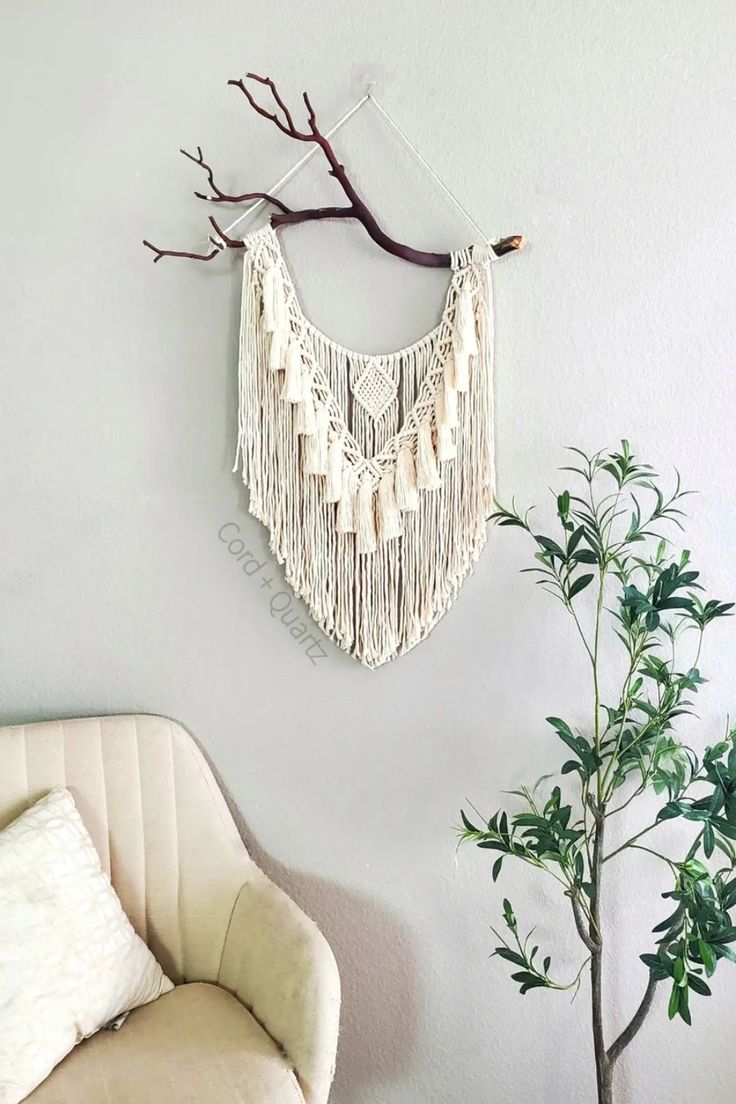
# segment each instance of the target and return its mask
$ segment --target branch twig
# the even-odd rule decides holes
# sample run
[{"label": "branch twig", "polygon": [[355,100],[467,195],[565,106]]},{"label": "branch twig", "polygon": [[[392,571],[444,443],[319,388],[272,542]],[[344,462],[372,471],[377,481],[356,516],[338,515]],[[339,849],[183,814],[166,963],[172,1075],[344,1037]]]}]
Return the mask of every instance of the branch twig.
[{"label": "branch twig", "polygon": [[216,183],[213,169],[204,159],[202,149],[197,146],[197,157],[184,149],[180,149],[181,153],[195,164],[204,169],[209,184],[214,194],[208,195],[198,191],[193,192],[196,197],[212,203],[239,203],[262,200],[275,206],[283,213],[290,213],[291,209],[279,199],[269,193],[261,192],[253,192],[236,195],[223,192]]},{"label": "branch twig", "polygon": [[[328,173],[336,179],[349,201],[347,206],[292,210],[277,198],[267,192],[253,192],[234,195],[223,192],[216,183],[213,169],[204,159],[201,147],[197,147],[197,156],[181,149],[182,154],[205,171],[212,193],[194,192],[197,197],[213,203],[239,203],[262,199],[278,209],[271,217],[273,227],[292,225],[303,222],[327,219],[355,219],[361,223],[371,238],[384,250],[407,261],[427,267],[450,268],[451,254],[419,250],[395,240],[384,231],[371,211],[357,193],[327,138],[319,129],[314,108],[307,93],[302,93],[307,115],[308,131],[299,130],[288,107],[272,79],[248,72],[245,78],[228,80],[228,85],[239,88],[250,106],[256,113],[273,124],[288,137],[296,141],[318,144],[328,163]],[[211,219],[220,240],[209,239],[215,248],[207,253],[162,249],[145,240],[143,244],[155,253],[154,263],[167,256],[211,261],[226,248],[243,248],[242,240],[228,238]],[[494,244],[493,249],[498,256],[520,249],[523,243],[522,235],[511,235]],[[275,111],[270,111],[258,101],[246,81],[251,81],[268,89],[276,107]]]},{"label": "branch twig", "polygon": [[173,256],[202,261],[210,261],[220,254],[226,248],[243,248],[245,244],[243,240],[231,238],[220,226],[213,216],[209,216],[208,220],[218,236],[217,240],[210,235],[208,239],[214,248],[208,254],[185,251],[162,250],[147,240],[142,241],[145,246],[154,252],[154,263],[158,262],[163,256]]},{"label": "branch twig", "polygon": [[577,896],[571,893],[570,897],[576,928],[579,936],[586,947],[592,954],[599,950],[599,945],[586,928],[585,921]]},{"label": "branch twig", "polygon": [[631,1021],[609,1048],[608,1053],[608,1061],[612,1064],[616,1061],[623,1051],[631,1042],[642,1026],[650,1010],[658,981],[650,974],[648,984],[641,1002]]}]

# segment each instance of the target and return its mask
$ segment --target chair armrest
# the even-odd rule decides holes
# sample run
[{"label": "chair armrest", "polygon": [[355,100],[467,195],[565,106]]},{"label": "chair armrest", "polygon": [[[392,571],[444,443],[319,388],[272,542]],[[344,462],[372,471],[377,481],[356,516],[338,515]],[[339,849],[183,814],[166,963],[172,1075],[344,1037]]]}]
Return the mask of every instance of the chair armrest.
[{"label": "chair armrest", "polygon": [[257,869],[241,888],[235,902],[222,954],[218,983],[237,997],[284,1050],[293,1065],[307,1104],[326,1104],[333,1076],[339,1024],[340,996],[339,974],[330,947],[316,926],[287,895]]}]

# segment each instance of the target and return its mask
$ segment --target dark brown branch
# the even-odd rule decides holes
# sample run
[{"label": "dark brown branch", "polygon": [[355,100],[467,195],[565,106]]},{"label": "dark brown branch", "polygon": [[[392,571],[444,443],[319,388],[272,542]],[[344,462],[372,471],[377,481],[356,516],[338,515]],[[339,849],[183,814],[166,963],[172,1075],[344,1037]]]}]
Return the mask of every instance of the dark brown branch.
[{"label": "dark brown branch", "polygon": [[[329,207],[292,210],[272,195],[262,192],[248,193],[237,196],[226,194],[216,185],[212,168],[204,161],[202,150],[198,147],[197,157],[183,150],[181,152],[206,172],[213,195],[195,192],[198,197],[215,203],[240,202],[262,199],[278,208],[277,213],[270,215],[273,227],[292,225],[307,221],[354,218],[361,223],[373,241],[390,254],[422,266],[444,268],[451,267],[451,254],[419,250],[398,241],[389,236],[356,191],[326,136],[319,130],[314,109],[307,92],[302,93],[310,131],[298,131],[290,111],[272,79],[248,72],[245,78],[228,80],[229,85],[239,88],[255,112],[275,125],[287,136],[297,141],[318,144],[328,163],[328,171],[339,183],[349,202],[346,207]],[[210,261],[223,249],[205,254],[173,250],[162,250],[145,241],[146,246],[154,251],[156,262],[165,255]],[[246,83],[247,79],[268,88],[277,110],[271,112],[257,100]],[[511,235],[492,246],[498,257],[520,249],[524,243],[521,235]],[[220,229],[216,228],[224,246],[230,248],[242,248],[241,240],[228,240]]]},{"label": "dark brown branch", "polygon": [[145,239],[143,245],[155,252],[154,263],[167,256],[180,257],[202,261],[211,261],[227,248],[243,248],[245,244],[243,240],[231,238],[219,225],[214,216],[209,216],[208,220],[218,236],[219,240],[209,237],[208,239],[215,248],[206,254],[186,251],[178,251],[161,249]]},{"label": "dark brown branch", "polygon": [[235,239],[229,236],[226,231],[221,228],[213,216],[209,216],[209,221],[217,234],[227,248],[244,248],[245,242],[241,239]]},{"label": "dark brown branch", "polygon": [[[218,246],[209,253],[205,254],[188,251],[180,251],[164,249],[159,248],[149,241],[144,239],[143,245],[153,251],[155,255],[153,260],[155,264],[164,257],[178,257],[202,261],[211,261],[222,252],[222,247]],[[207,240],[212,242],[211,238]]]},{"label": "dark brown branch", "polygon": [[215,203],[239,203],[262,200],[275,206],[283,213],[290,213],[291,209],[279,199],[265,192],[253,192],[236,195],[223,192],[216,183],[212,167],[204,160],[201,147],[197,146],[197,156],[183,149],[179,149],[181,153],[192,162],[204,169],[209,184],[214,194],[210,196],[195,190],[194,195],[200,199]]},{"label": "dark brown branch", "polygon": [[608,1060],[611,1065],[616,1061],[624,1050],[632,1041],[642,1026],[651,1008],[658,981],[650,974],[649,981],[642,1000],[636,1012],[631,1021],[610,1047],[608,1051]]},{"label": "dark brown branch", "polygon": [[312,134],[316,136],[319,133],[316,122],[316,115],[307,92],[303,92],[303,99],[308,115],[308,120]]},{"label": "dark brown branch", "polygon": [[284,112],[286,123],[282,122],[276,113],[269,112],[258,103],[243,79],[232,79],[228,81],[228,85],[240,88],[251,106],[258,114],[272,122],[289,137],[299,141],[310,142],[314,140],[313,134],[300,132],[296,129],[291,116],[276,88],[274,82],[269,78],[262,77],[254,73],[246,73],[246,79],[252,80],[268,87],[278,107]]},{"label": "dark brown branch", "polygon": [[274,227],[292,225],[307,221],[337,219],[351,219],[356,217],[354,210],[351,206],[341,207],[336,206],[310,209],[295,211],[283,214],[274,214],[271,218],[271,222]]}]

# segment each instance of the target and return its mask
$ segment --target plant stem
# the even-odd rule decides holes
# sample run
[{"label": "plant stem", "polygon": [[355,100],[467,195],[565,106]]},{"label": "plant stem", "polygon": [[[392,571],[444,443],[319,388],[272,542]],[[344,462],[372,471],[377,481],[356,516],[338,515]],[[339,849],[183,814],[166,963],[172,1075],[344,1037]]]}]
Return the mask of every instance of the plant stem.
[{"label": "plant stem", "polygon": [[674,863],[661,853],[655,850],[639,844],[629,844],[630,848],[639,850],[647,853],[659,859],[664,862],[674,871],[675,867]]},{"label": "plant stem", "polygon": [[639,839],[652,830],[660,826],[663,821],[656,821],[632,837],[623,844],[611,852],[602,859],[603,863],[608,861],[626,849],[630,847]]},{"label": "plant stem", "polygon": [[589,934],[595,945],[591,953],[591,997],[592,1027],[597,1078],[598,1104],[612,1104],[612,1069],[604,1042],[603,1019],[602,965],[603,944],[600,909],[603,851],[605,827],[605,808],[598,806],[595,810],[595,824],[593,854],[593,868],[591,872],[591,879],[594,889],[591,905],[591,922]]},{"label": "plant stem", "polygon": [[593,939],[585,926],[585,920],[578,896],[573,893],[570,896],[576,928],[581,940],[587,948],[592,954],[597,948],[597,940]]},{"label": "plant stem", "polygon": [[608,1054],[609,1062],[612,1067],[620,1055],[633,1039],[642,1026],[651,1007],[658,982],[650,975],[647,987],[640,1005],[629,1024],[609,1048]]},{"label": "plant stem", "polygon": [[[600,756],[601,742],[600,709],[600,694],[598,664],[599,652],[600,628],[603,603],[606,568],[602,564],[600,571],[598,594],[596,608],[593,653],[594,713],[594,733],[596,753]],[[600,765],[596,771],[597,785],[597,796],[599,808],[603,803],[603,784]]]}]

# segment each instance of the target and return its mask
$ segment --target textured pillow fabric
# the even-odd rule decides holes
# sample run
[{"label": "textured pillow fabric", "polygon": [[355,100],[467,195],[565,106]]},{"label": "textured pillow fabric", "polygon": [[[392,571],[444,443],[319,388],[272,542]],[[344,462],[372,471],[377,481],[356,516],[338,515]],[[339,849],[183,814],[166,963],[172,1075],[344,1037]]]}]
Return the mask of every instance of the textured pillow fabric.
[{"label": "textured pillow fabric", "polygon": [[0,1104],[16,1104],[29,1094],[79,1041],[100,1029],[117,1015],[151,1001],[174,988],[142,940],[135,933],[105,872],[69,791],[56,788],[0,833]]}]

